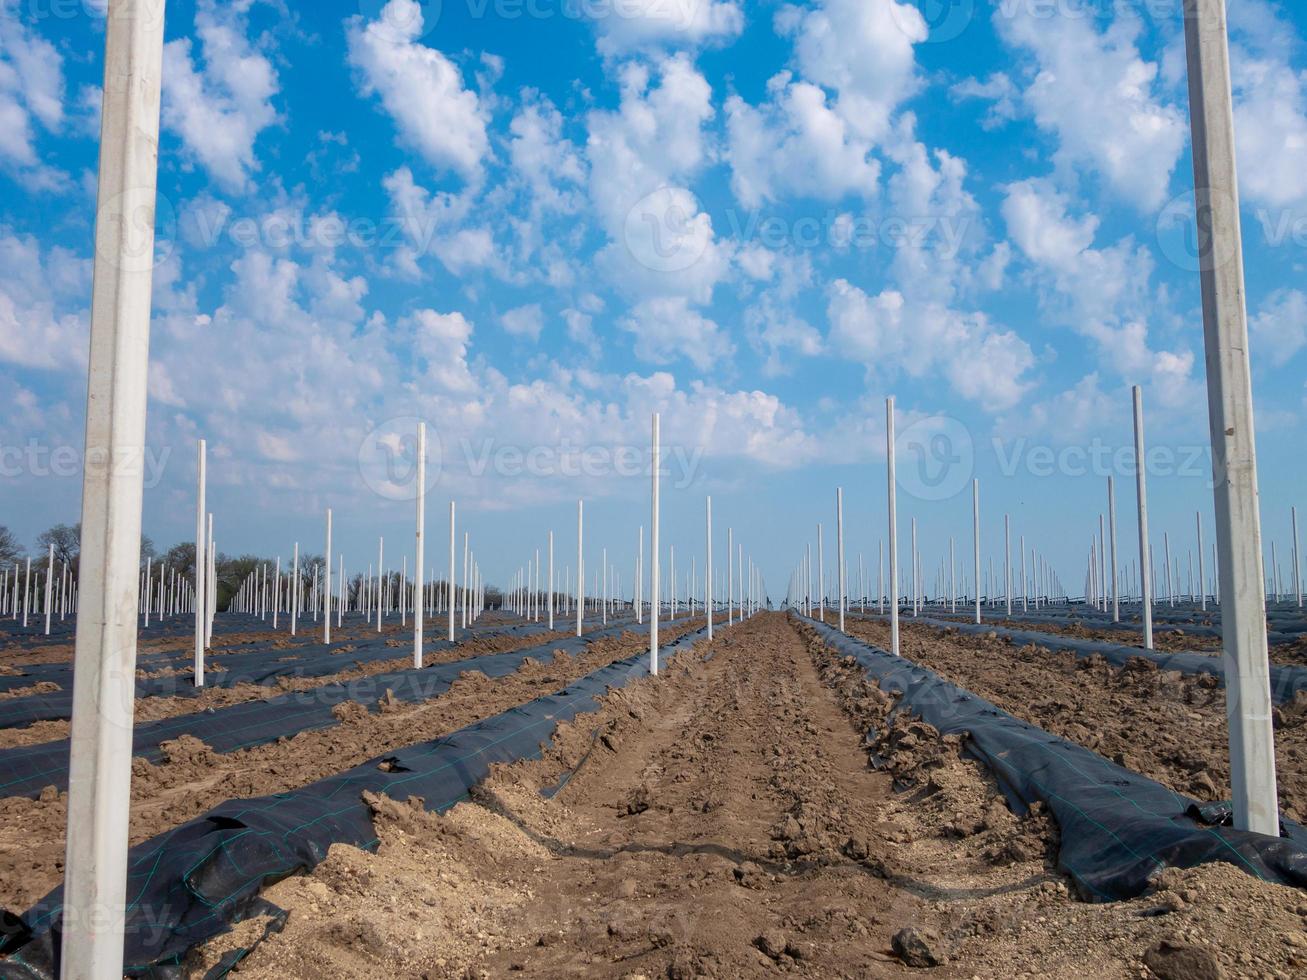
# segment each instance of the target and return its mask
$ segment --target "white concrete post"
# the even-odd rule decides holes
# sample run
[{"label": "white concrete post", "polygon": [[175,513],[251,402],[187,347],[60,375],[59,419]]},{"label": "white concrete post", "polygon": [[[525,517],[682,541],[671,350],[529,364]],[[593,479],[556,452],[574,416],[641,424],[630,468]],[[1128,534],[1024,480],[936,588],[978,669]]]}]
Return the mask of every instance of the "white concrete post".
[{"label": "white concrete post", "polygon": [[299,600],[300,584],[298,558],[299,549],[298,542],[295,542],[292,575],[293,583],[291,593],[291,607],[290,611],[291,621],[290,634],[296,636],[297,621],[299,610]]},{"label": "white concrete post", "polygon": [[654,413],[652,420],[652,460],[651,531],[650,668],[652,674],[656,676],[659,668],[658,651],[660,595],[660,470],[661,459],[660,436],[660,414]]},{"label": "white concrete post", "polygon": [[[1198,573],[1201,610],[1205,612],[1207,608],[1206,565],[1203,543],[1203,531],[1200,511],[1195,513],[1196,524],[1197,548],[1199,569]],[[1296,520],[1295,515],[1295,538],[1294,547],[1295,569],[1295,586],[1297,581],[1297,569],[1296,565],[1297,557]]]},{"label": "white concrete post", "polygon": [[[584,536],[583,532],[584,522],[583,500],[578,500],[577,519],[577,543],[578,571],[576,581],[576,636],[581,637],[583,630],[584,608],[585,601],[584,578],[584,559],[583,548]],[[653,615],[656,619],[656,610]]]},{"label": "white concrete post", "polygon": [[[44,601],[44,610],[45,616],[44,635],[49,637],[51,629],[51,619],[53,611],[53,588],[54,554],[54,543],[50,542],[48,552],[48,561]],[[148,588],[149,574],[147,570],[147,600],[146,624],[148,627]],[[147,569],[149,561],[147,557]]]},{"label": "white concrete post", "polygon": [[136,609],[143,493],[142,457],[144,448],[163,34],[163,6],[147,0],[111,0],[108,6],[91,317],[81,531],[81,595],[76,622],[61,969],[64,977],[97,980],[122,977],[137,633]]},{"label": "white concrete post", "polygon": [[1118,553],[1114,477],[1109,475],[1107,479],[1111,559],[1111,578],[1112,622],[1120,622],[1120,600],[1118,578]]},{"label": "white concrete post", "polygon": [[324,644],[330,645],[331,641],[332,600],[331,587],[332,564],[331,560],[332,548],[332,510],[328,508],[326,514],[326,536],[324,562],[323,604],[324,610]]},{"label": "white concrete post", "polygon": [[714,572],[713,555],[712,510],[712,499],[709,495],[706,499],[706,558],[705,581],[705,607],[707,618],[708,636],[710,643],[714,637],[713,576]]},{"label": "white concrete post", "polygon": [[845,627],[846,605],[846,576],[842,488],[837,488],[836,500],[837,506],[837,554],[839,565],[839,573],[838,577],[840,597],[839,606],[839,627],[842,632],[846,631]]},{"label": "white concrete post", "polygon": [[898,556],[897,533],[895,409],[894,397],[888,397],[886,403],[887,432],[888,527],[889,566],[890,570],[889,591],[891,626],[891,653],[896,656],[901,656],[898,590]]},{"label": "white concrete post", "polygon": [[982,622],[980,587],[981,566],[980,541],[979,498],[978,479],[973,479],[973,524],[975,592],[975,621],[978,625]]},{"label": "white concrete post", "polygon": [[206,583],[207,549],[205,528],[206,506],[206,440],[200,439],[198,445],[195,577],[195,644],[193,673],[195,686],[200,687],[204,686],[204,662],[206,645],[205,616],[207,589]]},{"label": "white concrete post", "polygon": [[[1304,601],[1302,585],[1299,536],[1296,512],[1296,507],[1291,507],[1291,518],[1293,541],[1293,553],[1294,571],[1293,576],[1296,604],[1301,609]],[[1200,554],[1201,552],[1201,537],[1200,539]],[[1201,522],[1199,526],[1201,531]]]},{"label": "white concrete post", "polygon": [[449,510],[449,570],[446,596],[448,611],[448,641],[452,643],[455,639],[455,604],[456,554],[456,503],[451,500]]},{"label": "white concrete post", "polygon": [[554,552],[554,533],[551,529],[548,534],[548,591],[547,604],[548,624],[550,632],[554,631],[555,577]]},{"label": "white concrete post", "polygon": [[1142,394],[1138,385],[1132,388],[1134,423],[1137,499],[1140,556],[1139,563],[1141,598],[1145,649],[1154,650],[1153,619],[1153,573],[1149,540],[1146,476],[1146,459]]},{"label": "white concrete post", "polygon": [[1260,569],[1261,539],[1255,443],[1225,4],[1224,0],[1185,0],[1185,29],[1202,291],[1219,568],[1227,600],[1222,613],[1235,828],[1278,837],[1279,821],[1271,708],[1265,598]]},{"label": "white concrete post", "polygon": [[[820,622],[825,622],[824,616],[826,603],[826,589],[824,577],[824,537],[822,525],[819,521],[817,525],[817,538],[818,558],[817,562],[819,618]],[[741,571],[743,576],[743,567]]]},{"label": "white concrete post", "polygon": [[424,623],[425,533],[425,501],[426,445],[426,421],[419,421],[417,428],[417,486],[414,578],[416,589],[414,604],[414,667],[420,669],[423,665]]}]

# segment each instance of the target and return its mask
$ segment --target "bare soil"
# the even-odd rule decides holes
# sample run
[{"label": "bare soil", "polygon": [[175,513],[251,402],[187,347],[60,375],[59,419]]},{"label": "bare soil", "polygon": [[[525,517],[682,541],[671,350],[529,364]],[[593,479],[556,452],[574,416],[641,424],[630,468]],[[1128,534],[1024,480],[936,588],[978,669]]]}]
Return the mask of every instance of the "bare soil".
[{"label": "bare soil", "polygon": [[[1176,791],[1206,801],[1230,799],[1225,689],[1213,677],[1162,670],[1142,656],[1117,669],[1099,657],[1080,658],[1033,645],[1017,646],[997,634],[964,634],[904,623],[901,636],[901,654],[1029,722],[1093,750]],[[1307,815],[1307,694],[1300,694],[1297,703],[1276,710],[1276,742],[1281,807],[1289,818],[1300,821]],[[890,645],[889,625],[860,621],[850,625],[850,633],[885,650]]]},{"label": "bare soil", "polygon": [[[528,659],[519,671],[495,681],[476,671],[465,674],[444,694],[418,705],[381,702],[381,711],[375,714],[354,703],[340,705],[335,713],[341,723],[325,730],[306,732],[278,742],[230,753],[215,753],[190,735],[165,744],[166,760],[157,766],[139,758],[133,761],[131,839],[133,845],[193,818],[224,801],[287,791],[352,767],[390,749],[433,739],[552,691],[607,664],[635,654],[648,638],[632,633],[595,640],[576,658],[560,652],[547,664]],[[0,908],[21,912],[58,885],[63,865],[67,795],[49,787],[38,801],[13,797],[0,800]],[[663,634],[670,640],[702,625],[697,621],[663,625]]]},{"label": "bare soil", "polygon": [[[420,802],[371,798],[381,843],[376,854],[337,845],[315,873],[280,882],[265,896],[290,913],[284,930],[258,945],[237,971],[254,978],[490,977],[733,978],[789,974],[811,977],[896,977],[917,972],[911,961],[941,977],[1292,977],[1307,969],[1307,895],[1259,882],[1227,866],[1166,873],[1155,894],[1113,906],[1089,906],[1074,900],[1052,864],[1057,829],[1044,813],[1014,818],[985,771],[960,756],[960,742],[906,716],[886,725],[890,703],[856,668],[805,637],[781,615],[762,615],[679,658],[662,675],[608,696],[601,711],[561,727],[543,761],[500,768],[469,802],[440,817],[425,812]],[[266,921],[254,919],[196,952],[189,966],[194,976],[262,934]],[[865,732],[876,730],[875,751],[890,762],[887,771],[869,770]],[[540,792],[572,774],[554,799]]]}]

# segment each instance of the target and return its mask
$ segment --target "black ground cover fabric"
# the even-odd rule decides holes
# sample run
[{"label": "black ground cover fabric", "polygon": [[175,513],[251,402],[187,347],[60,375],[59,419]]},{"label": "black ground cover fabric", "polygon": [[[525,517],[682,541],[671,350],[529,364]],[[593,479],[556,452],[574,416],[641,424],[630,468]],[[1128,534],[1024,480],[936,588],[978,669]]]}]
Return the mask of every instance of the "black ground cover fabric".
[{"label": "black ground cover fabric", "polygon": [[[280,649],[264,643],[235,654],[213,654],[205,672],[205,687],[227,689],[243,684],[268,685],[280,678],[297,679],[324,677],[370,663],[403,658],[411,653],[409,645],[393,646],[387,644],[395,635],[380,635],[359,641],[343,641],[330,646],[317,642]],[[64,668],[56,681],[62,685],[60,691],[0,700],[0,728],[21,727],[40,721],[68,720],[71,716],[73,691],[71,666],[51,665]],[[160,677],[137,679],[136,697],[196,697],[202,690],[194,686],[191,668],[191,655],[174,659],[181,673]],[[445,639],[428,639],[423,646],[427,653],[442,652],[470,638],[485,639],[509,634],[523,636],[547,632],[547,627],[537,624],[457,632],[454,644]],[[141,665],[146,671],[162,669],[163,664]],[[346,652],[339,651],[344,645],[352,648]]]},{"label": "black ground cover fabric", "polygon": [[[1124,666],[1131,658],[1143,658],[1156,663],[1161,670],[1172,670],[1187,674],[1205,673],[1215,676],[1224,684],[1224,665],[1221,657],[1197,653],[1150,651],[1141,648],[1029,630],[1020,630],[988,624],[963,623],[949,620],[909,616],[901,619],[901,623],[925,625],[940,629],[951,629],[963,634],[982,635],[991,632],[1021,645],[1032,644],[1054,651],[1069,652],[1079,657],[1100,656],[1115,666]],[[1291,703],[1298,691],[1307,691],[1307,668],[1270,664],[1271,696],[1276,704]]]},{"label": "black ground cover fabric", "polygon": [[[517,671],[528,658],[549,662],[558,650],[575,656],[595,639],[646,628],[627,624],[592,630],[580,638],[572,637],[524,649],[478,656],[417,669],[407,668],[283,695],[137,725],[134,732],[133,756],[156,762],[163,758],[161,743],[191,734],[220,754],[272,742],[302,732],[330,727],[338,723],[332,708],[349,700],[376,710],[376,702],[389,691],[398,701],[417,703],[443,694],[463,672],[479,671],[494,679]],[[69,741],[65,740],[0,750],[0,798],[19,796],[36,798],[47,785],[62,791],[68,787]],[[392,648],[387,658],[403,653]]]},{"label": "black ground cover fabric", "polygon": [[[648,674],[648,651],[604,667],[563,689],[472,725],[446,737],[396,751],[289,793],[224,803],[203,816],[130,849],[125,956],[128,974],[181,977],[180,963],[189,949],[227,930],[231,924],[268,910],[258,897],[263,888],[293,874],[310,870],[323,860],[332,844],[345,843],[369,849],[377,845],[371,811],[361,796],[368,791],[400,800],[419,797],[430,811],[445,811],[468,797],[469,790],[488,775],[491,764],[538,758],[559,723],[596,708],[599,697]],[[6,919],[8,931],[0,950],[11,955],[0,963],[0,978],[51,979],[58,976],[62,888],[55,890],[22,917],[21,926]],[[704,628],[663,646],[665,662],[707,635]]]},{"label": "black ground cover fabric", "polygon": [[811,620],[803,620],[813,627],[828,647],[841,656],[852,656],[884,692],[901,694],[896,710],[909,712],[946,734],[967,734],[966,752],[989,768],[1015,812],[1023,813],[1037,800],[1047,805],[1060,828],[1059,867],[1074,880],[1085,898],[1098,901],[1126,900],[1145,892],[1156,875],[1167,867],[1191,867],[1216,861],[1228,862],[1262,879],[1307,888],[1307,829],[1285,821],[1285,836],[1275,838],[1208,824],[1193,800],[1111,762],[1089,750],[1018,719],[929,670]]}]

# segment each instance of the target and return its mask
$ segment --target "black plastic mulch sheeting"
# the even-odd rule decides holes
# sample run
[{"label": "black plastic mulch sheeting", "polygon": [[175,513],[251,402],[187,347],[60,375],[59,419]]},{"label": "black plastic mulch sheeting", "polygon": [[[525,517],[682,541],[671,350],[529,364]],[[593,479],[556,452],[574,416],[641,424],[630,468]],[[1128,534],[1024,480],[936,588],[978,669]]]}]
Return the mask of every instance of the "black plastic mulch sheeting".
[{"label": "black plastic mulch sheeting", "polygon": [[[488,776],[491,764],[538,758],[559,723],[596,708],[598,698],[648,674],[648,651],[597,670],[565,689],[484,720],[438,740],[407,747],[292,792],[255,799],[229,801],[190,822],[132,848],[129,855],[125,961],[128,975],[182,977],[181,964],[186,952],[252,915],[266,914],[269,906],[258,898],[261,889],[291,875],[310,870],[325,859],[331,844],[343,843],[369,849],[377,846],[371,811],[361,798],[366,791],[400,800],[420,797],[429,811],[443,812],[467,798],[471,788]],[[53,978],[59,975],[61,887],[28,911],[0,944],[0,952],[10,956],[0,963],[0,978]],[[707,635],[705,628],[664,646],[665,662]]]},{"label": "black plastic mulch sheeting", "polygon": [[945,734],[968,734],[964,750],[990,769],[1013,810],[1022,814],[1037,800],[1047,805],[1060,827],[1059,867],[1075,881],[1085,898],[1096,901],[1128,900],[1147,890],[1156,875],[1168,867],[1186,868],[1216,861],[1228,862],[1263,880],[1307,888],[1307,829],[1285,821],[1283,838],[1276,838],[1207,824],[1203,817],[1217,824],[1228,813],[1200,807],[1195,801],[1109,761],[1091,751],[1020,720],[924,668],[816,622],[804,619],[836,654],[853,657],[884,692],[902,694],[895,711],[907,710]]},{"label": "black plastic mulch sheeting", "polygon": [[[1130,633],[1140,636],[1142,632],[1142,623],[1134,620],[1115,622],[1101,613],[1081,614],[1082,607],[1074,607],[1070,613],[1020,611],[1015,605],[1010,617],[1004,610],[985,609],[986,622],[1045,623],[1063,626],[1080,626],[1101,631]],[[1220,637],[1222,633],[1220,626],[1180,619],[1164,620],[1155,618],[1154,627],[1156,634],[1176,629],[1192,637]],[[1271,646],[1296,643],[1302,638],[1300,632],[1287,632],[1275,628],[1275,621],[1269,618],[1268,641]],[[960,605],[958,613],[950,613],[937,607],[932,610],[934,617],[952,622],[954,617],[964,617],[964,611]],[[959,621],[971,622],[971,616]]]},{"label": "black plastic mulch sheeting", "polygon": [[[1131,658],[1143,658],[1156,663],[1160,669],[1177,671],[1186,674],[1205,673],[1217,677],[1224,686],[1224,667],[1222,657],[1195,653],[1150,651],[1139,647],[1120,645],[1029,630],[1018,630],[986,624],[963,623],[926,617],[909,618],[900,622],[954,630],[963,633],[980,635],[992,632],[1020,644],[1032,644],[1052,650],[1072,653],[1081,658],[1097,655],[1116,666],[1124,666]],[[1291,703],[1298,691],[1307,691],[1307,668],[1271,664],[1270,669],[1271,696],[1275,704]]]},{"label": "black plastic mulch sheeting", "polygon": [[[516,672],[528,657],[550,662],[557,651],[578,655],[592,640],[646,628],[627,624],[590,631],[580,638],[572,637],[524,649],[483,655],[417,669],[411,667],[270,698],[164,719],[134,728],[133,755],[154,762],[162,759],[161,743],[192,734],[218,753],[232,752],[338,724],[332,708],[346,701],[358,702],[375,711],[377,701],[389,690],[396,699],[413,704],[441,695],[464,673],[477,670],[494,679]],[[70,742],[66,740],[0,750],[0,798],[20,796],[36,798],[47,785],[62,791],[67,788]],[[399,651],[391,649],[387,660]]]},{"label": "black plastic mulch sheeting", "polygon": [[[329,676],[364,664],[404,658],[407,647],[387,645],[393,634],[360,641],[344,640],[332,646],[317,643],[291,648],[275,648],[265,645],[245,653],[213,655],[213,668],[205,671],[205,688],[231,688],[241,684],[270,685],[280,678],[299,679]],[[39,721],[68,720],[71,716],[73,696],[70,669],[64,669],[62,689],[52,693],[0,700],[0,729],[27,726]],[[194,686],[190,657],[184,657],[185,673],[136,680],[136,697],[197,697],[204,689]],[[532,624],[476,632],[463,631],[453,644],[443,639],[433,639],[423,644],[426,652],[441,652],[469,639],[487,639],[509,634],[527,636],[548,631],[546,625]],[[341,646],[352,646],[348,652],[338,652]]]}]

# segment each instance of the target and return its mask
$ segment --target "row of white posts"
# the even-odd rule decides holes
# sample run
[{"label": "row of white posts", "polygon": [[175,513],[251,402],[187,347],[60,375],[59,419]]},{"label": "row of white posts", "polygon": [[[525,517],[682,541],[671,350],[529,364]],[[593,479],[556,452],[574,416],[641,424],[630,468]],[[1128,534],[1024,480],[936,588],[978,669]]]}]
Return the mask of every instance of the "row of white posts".
[{"label": "row of white posts", "polygon": [[[143,470],[121,462],[144,458],[154,227],[156,196],[164,18],[155,0],[108,0],[88,384],[81,552],[81,596],[77,616],[62,947],[63,972],[68,978],[119,978],[122,974],[127,848],[132,747]],[[1224,0],[1184,0],[1211,435],[1213,450],[1219,576],[1226,599],[1222,617],[1230,720],[1231,771],[1236,827],[1275,836],[1279,826],[1271,724],[1265,605],[1233,124]],[[204,543],[204,506],[197,517],[197,581],[196,595],[210,597]],[[658,469],[654,468],[652,572],[658,572]],[[196,616],[197,678],[202,658],[206,617]],[[897,596],[897,549],[891,541],[891,594]],[[651,600],[658,600],[659,575],[650,574]],[[657,669],[656,616],[650,654]],[[1141,552],[1147,553],[1147,529],[1141,526]],[[897,641],[897,601],[892,606]],[[891,530],[894,524],[891,469]]]}]

